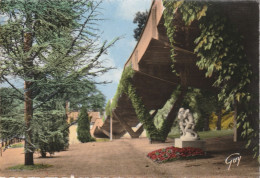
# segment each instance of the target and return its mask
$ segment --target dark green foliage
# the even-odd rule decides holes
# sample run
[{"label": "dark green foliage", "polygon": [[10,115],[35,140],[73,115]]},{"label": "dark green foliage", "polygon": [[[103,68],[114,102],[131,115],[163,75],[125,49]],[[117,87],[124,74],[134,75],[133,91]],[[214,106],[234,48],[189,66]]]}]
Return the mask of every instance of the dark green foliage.
[{"label": "dark green foliage", "polygon": [[109,100],[106,105],[105,108],[106,116],[110,116],[111,114],[111,104],[110,100]]},{"label": "dark green foliage", "polygon": [[[169,124],[167,119],[163,120],[162,127],[157,129],[152,118],[149,112],[145,107],[140,96],[137,95],[136,90],[132,83],[132,78],[135,72],[131,68],[130,66],[123,71],[118,88],[116,94],[113,99],[112,106],[109,106],[111,110],[115,108],[117,105],[118,98],[123,94],[127,95],[131,101],[134,109],[140,122],[144,125],[144,129],[146,129],[148,137],[153,141],[155,140],[164,142],[166,138],[171,129],[171,124],[170,122]],[[174,95],[178,96],[180,93],[180,88],[178,87],[174,92],[173,96]]]},{"label": "dark green foliage", "polygon": [[[158,129],[162,127],[165,119],[166,119],[168,115],[172,108],[172,107],[176,101],[177,98],[180,93],[179,89],[181,88],[177,88],[176,91],[175,89],[171,96],[167,101],[163,107],[159,110],[158,111],[154,118],[154,122],[156,126]],[[172,130],[173,132],[177,132],[173,130],[174,129],[180,130],[178,129],[179,125],[177,120],[175,120],[172,127]]]},{"label": "dark green foliage", "polygon": [[40,151],[42,157],[46,157],[46,153],[54,154],[52,153],[57,152],[67,149],[69,145],[69,133],[67,119],[64,107],[62,105],[63,102],[60,102],[56,100],[55,102],[49,102],[50,107],[44,107],[40,109],[36,112],[34,114],[34,119],[32,124],[33,132],[33,144],[34,142],[36,148],[41,150]]},{"label": "dark green foliage", "polygon": [[130,66],[123,71],[117,90],[117,91],[113,99],[112,106],[110,106],[110,110],[116,108],[118,99],[122,94],[126,94],[130,99],[134,108],[138,118],[141,123],[144,124],[144,129],[146,129],[150,137],[150,138],[154,138],[156,139],[160,136],[157,129],[154,124],[155,123],[151,122],[151,116],[147,110],[145,108],[140,97],[138,95],[137,97],[136,91],[134,87],[131,82],[131,80],[134,74],[134,72],[131,68]]},{"label": "dark green foliage", "polygon": [[152,119],[150,114],[149,113],[146,109],[143,103],[142,102],[141,98],[136,94],[136,92],[135,88],[131,85],[129,85],[126,92],[131,101],[136,113],[139,120],[143,125],[144,123],[144,129],[146,129],[149,134],[150,138],[153,140],[163,140],[162,136],[158,131],[158,130],[155,126]]},{"label": "dark green foliage", "polygon": [[[194,21],[198,21],[201,34],[194,40],[195,46],[194,52],[198,58],[197,65],[199,69],[206,70],[205,77],[210,77],[214,76],[215,81],[214,86],[219,88],[218,99],[222,103],[225,110],[230,112],[233,108],[235,103],[238,103],[238,127],[242,128],[242,136],[247,136],[248,142],[247,146],[254,146],[255,155],[258,155],[258,139],[259,127],[258,120],[252,118],[253,115],[258,115],[258,108],[253,104],[251,98],[253,93],[250,93],[249,86],[254,76],[249,61],[247,60],[243,44],[243,38],[236,27],[232,25],[231,21],[225,17],[223,15],[217,5],[217,2],[181,1],[170,1],[164,0],[165,11],[164,12],[165,25],[171,45],[173,46],[175,42],[174,38],[176,28],[173,21],[177,13],[181,14],[183,22],[187,25],[189,25]],[[172,59],[175,63],[175,58],[174,48],[172,48]]]},{"label": "dark green foliage", "polygon": [[65,88],[62,94],[60,93],[56,95],[62,95],[59,97],[61,97],[70,102],[70,110],[73,110],[78,111],[83,105],[87,107],[89,110],[94,111],[98,111],[103,112],[103,110],[105,103],[105,96],[97,89],[95,84],[94,83],[87,80],[80,80],[82,81],[75,82],[75,86],[69,86]]},{"label": "dark green foliage", "polygon": [[[196,124],[195,130],[198,131],[203,131],[205,126],[205,121],[210,118],[209,117],[212,112],[216,112],[218,104],[217,99],[218,98],[209,91],[205,91],[198,89],[190,88],[189,87],[185,97],[184,98],[182,106],[186,109],[190,109],[190,110],[193,114]],[[177,97],[179,93],[178,92],[174,92],[171,97],[166,103],[163,108],[159,110],[154,119],[155,124],[157,128],[161,128],[161,127],[163,123],[170,111],[172,106],[176,100]],[[172,129],[176,129],[179,130],[179,125],[177,120],[175,120]],[[173,130],[172,132],[177,133],[177,132]]]},{"label": "dark green foliage", "polygon": [[77,136],[78,140],[83,143],[90,142],[90,141],[94,141],[94,138],[91,137],[90,132],[90,119],[88,115],[86,107],[83,106],[80,111],[80,113],[78,119]]},{"label": "dark green foliage", "polygon": [[212,92],[205,90],[190,88],[184,100],[183,106],[190,109],[194,116],[195,112],[197,114],[197,118],[194,119],[197,120],[195,128],[197,131],[201,131],[205,130],[205,131],[209,129],[209,118],[212,113],[217,111],[219,104],[216,94],[213,92]]},{"label": "dark green foliage", "polygon": [[96,91],[92,96],[84,100],[85,102],[82,103],[82,105],[87,106],[88,103],[88,109],[92,111],[98,111],[102,113],[104,111],[105,101],[105,97],[103,93],[100,92],[102,91]]},{"label": "dark green foliage", "polygon": [[[4,17],[5,21],[0,26],[0,45],[1,49],[0,58],[0,82],[4,81],[17,90],[17,97],[28,103],[27,111],[25,115],[27,120],[26,125],[26,145],[34,145],[31,142],[33,136],[29,133],[33,128],[32,123],[37,117],[41,118],[46,115],[51,118],[62,118],[55,110],[59,110],[48,104],[55,97],[63,100],[64,104],[67,99],[71,96],[76,96],[84,91],[85,96],[80,97],[73,101],[73,107],[77,108],[80,104],[84,104],[92,108],[96,108],[100,109],[103,105],[104,99],[103,95],[95,89],[94,81],[95,77],[103,74],[113,67],[105,67],[103,61],[100,57],[107,53],[108,49],[119,39],[117,38],[109,43],[100,39],[99,30],[97,24],[100,19],[101,12],[99,10],[100,1],[88,0],[76,0],[52,1],[48,0],[44,1],[38,0],[16,1],[2,0],[0,3],[0,14]],[[29,100],[25,100],[24,93],[18,90],[9,80],[10,76],[18,78],[28,84],[24,87],[26,94],[30,94]],[[26,146],[25,155],[30,156],[26,164],[33,164],[33,148],[28,149]],[[54,134],[55,139],[61,138],[63,134],[59,131]],[[53,148],[47,149],[51,150],[59,150],[60,146]],[[34,113],[42,113],[35,118]],[[58,120],[57,123],[52,123],[58,129]],[[41,131],[45,134],[46,129]],[[50,113],[45,112],[49,109]],[[45,138],[42,140],[49,140]]]},{"label": "dark green foliage", "polygon": [[0,88],[0,139],[5,140],[7,140],[11,139],[15,137],[19,138],[23,138],[25,126],[23,116],[24,118],[23,112],[24,106],[22,101],[16,97],[17,93],[19,93],[15,90],[11,88]]},{"label": "dark green foliage", "polygon": [[[121,77],[116,93],[114,97],[113,96],[112,104],[110,104],[110,110],[115,109],[117,106],[118,99],[123,93],[127,94],[127,90],[128,88],[131,84],[131,80],[134,74],[134,71],[129,67],[125,69],[122,74]],[[108,107],[108,104],[107,105]]]},{"label": "dark green foliage", "polygon": [[0,116],[5,116],[9,115],[9,116],[13,114],[16,115],[18,113],[22,113],[20,112],[24,109],[23,106],[23,101],[19,98],[17,98],[17,95],[21,94],[20,93],[12,88],[0,88]]},{"label": "dark green foliage", "polygon": [[5,140],[9,140],[13,138],[23,138],[25,129],[25,124],[23,119],[23,115],[17,115],[14,117],[0,117],[0,139]]},{"label": "dark green foliage", "polygon": [[133,23],[137,24],[135,23],[137,23],[138,27],[134,29],[134,37],[136,40],[137,41],[138,41],[145,26],[148,16],[148,11],[144,11],[146,12],[137,12],[135,15],[135,19],[134,17]]},{"label": "dark green foliage", "polygon": [[185,87],[181,87],[180,85],[174,90],[173,95],[177,97],[176,98],[174,104],[171,109],[167,116],[167,119],[165,119],[161,128],[160,127],[160,131],[163,137],[163,141],[165,141],[166,140],[168,135],[171,131],[173,123],[174,123],[175,117],[177,117],[178,112],[180,107],[181,107],[185,96],[187,92],[187,88]]},{"label": "dark green foliage", "polygon": [[175,32],[176,28],[174,24],[173,23],[175,19],[178,15],[175,15],[175,13],[179,12],[183,13],[183,21],[184,21],[186,25],[190,25],[192,21],[196,20],[200,20],[202,17],[206,15],[207,9],[207,5],[204,3],[197,1],[185,2],[187,1],[179,1],[171,0],[173,1],[163,0],[163,4],[165,8],[163,14],[165,22],[164,25],[166,28],[166,32],[170,42],[171,47],[172,45],[171,52],[171,57],[173,64],[173,72],[177,74],[175,68],[174,69],[175,57],[175,50],[173,46],[175,45],[175,36],[176,36]]},{"label": "dark green foliage", "polygon": [[160,128],[161,127],[163,122],[166,118],[171,109],[172,105],[173,105],[175,100],[176,100],[176,96],[173,94],[171,97],[159,111],[158,109],[158,111],[154,118],[154,124],[155,124],[157,128]]},{"label": "dark green foliage", "polygon": [[[55,100],[52,100],[46,103],[36,110],[34,114],[34,117],[31,128],[34,132],[32,142],[34,149],[39,149],[43,157],[45,157],[47,152],[51,154],[57,151],[62,151],[68,147],[68,126],[66,117],[65,110],[62,105],[63,102],[59,101],[59,103],[56,97]],[[2,103],[11,107],[2,107],[3,112],[0,116],[0,139],[4,140],[8,140],[12,138],[24,138],[25,128],[24,116],[23,112],[24,106],[22,101],[12,96],[17,93],[14,89],[6,88],[1,88],[0,91],[3,91],[0,93]]]}]

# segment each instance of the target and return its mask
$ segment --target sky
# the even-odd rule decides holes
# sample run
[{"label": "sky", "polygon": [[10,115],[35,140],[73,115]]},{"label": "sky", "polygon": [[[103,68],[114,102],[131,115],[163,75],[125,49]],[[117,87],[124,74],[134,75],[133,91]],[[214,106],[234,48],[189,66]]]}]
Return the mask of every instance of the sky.
[{"label": "sky", "polygon": [[100,7],[102,8],[103,16],[106,20],[100,24],[100,28],[103,32],[102,36],[102,40],[106,40],[110,41],[117,37],[122,37],[113,47],[109,49],[108,54],[105,58],[108,58],[107,64],[116,67],[116,69],[109,72],[105,74],[97,80],[110,81],[113,83],[103,85],[97,85],[98,89],[104,94],[107,100],[112,99],[115,94],[123,69],[125,63],[130,56],[137,42],[136,41],[133,36],[134,34],[134,30],[137,26],[137,24],[134,24],[133,21],[136,12],[141,11],[149,10],[152,2],[152,0],[104,0]]},{"label": "sky", "polygon": [[[117,88],[125,62],[127,61],[131,54],[137,42],[136,41],[133,36],[134,34],[134,30],[138,25],[133,23],[136,12],[140,11],[142,12],[147,10],[149,11],[152,1],[153,0],[103,0],[103,2],[100,6],[100,10],[102,13],[101,19],[102,18],[106,20],[99,22],[99,28],[102,33],[101,36],[101,42],[106,40],[109,42],[118,37],[122,38],[112,47],[108,50],[108,54],[106,56],[102,56],[102,59],[106,59],[105,64],[109,66],[115,67],[116,69],[110,71],[97,79],[97,81],[111,81],[110,84],[103,85],[99,84],[97,87],[105,96],[107,101],[113,98],[116,92]],[[12,83],[14,83],[17,88],[23,88],[23,83],[18,79],[12,79]],[[10,85],[3,82],[0,87],[6,87]],[[0,21],[2,19],[4,17],[0,17]]]}]

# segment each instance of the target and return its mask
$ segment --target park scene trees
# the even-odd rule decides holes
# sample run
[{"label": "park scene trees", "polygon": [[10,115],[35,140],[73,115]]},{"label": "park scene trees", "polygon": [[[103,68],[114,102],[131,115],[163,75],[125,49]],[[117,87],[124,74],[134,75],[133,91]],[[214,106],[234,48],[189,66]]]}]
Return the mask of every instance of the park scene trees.
[{"label": "park scene trees", "polygon": [[[24,166],[37,166],[41,162],[55,176],[55,165],[63,168],[56,174],[62,176],[62,170],[68,174],[88,174],[82,167],[75,173],[65,165],[49,159],[48,154],[63,162],[81,158],[82,165],[87,163],[98,166],[106,154],[114,156],[108,159],[115,167],[117,161],[124,165],[131,164],[122,161],[129,159],[134,163],[138,159],[134,156],[124,159],[115,155],[148,155],[136,162],[138,175],[144,174],[141,168],[143,163],[145,167],[158,167],[157,175],[163,172],[163,168],[156,164],[172,161],[175,166],[182,165],[184,176],[187,171],[179,160],[201,161],[201,169],[208,159],[213,164],[235,152],[246,157],[249,166],[244,168],[242,172],[252,167],[254,175],[259,154],[258,147],[259,126],[258,113],[259,94],[258,73],[258,45],[257,38],[256,15],[258,11],[256,2],[242,3],[233,3],[174,1],[155,0],[151,2],[149,11],[136,11],[130,23],[137,24],[131,35],[137,42],[128,59],[124,59],[121,79],[117,81],[117,89],[113,98],[107,98],[99,88],[100,84],[109,84],[114,78],[99,80],[98,77],[107,75],[115,67],[106,63],[106,54],[120,43],[121,37],[113,36],[109,42],[103,39],[100,23],[107,17],[102,17],[102,2],[87,0],[65,1],[0,1],[0,13],[4,19],[0,25],[0,82],[1,86],[0,91],[0,130],[1,150],[5,149],[6,154],[15,152],[8,148],[15,144],[13,140],[24,145],[24,160]],[[13,163],[9,155],[10,162],[3,163],[5,176],[9,174],[7,165]],[[127,148],[126,143],[135,150],[120,151],[120,145]],[[203,175],[215,174],[219,169],[213,166],[213,172],[202,172]],[[98,112],[102,115],[94,119],[90,112]],[[90,166],[91,175],[99,174],[95,168]],[[220,144],[219,138],[224,151],[211,144]],[[71,144],[71,137],[77,139],[77,144]],[[93,155],[102,159],[94,163]],[[201,173],[191,169],[190,175]],[[238,175],[234,170],[230,175]],[[76,114],[70,117],[71,110]],[[169,171],[169,175],[178,173]],[[221,169],[226,166],[224,161]],[[119,45],[122,50],[126,47]],[[51,169],[48,165],[54,165]]]},{"label": "park scene trees", "polygon": [[[46,104],[55,98],[56,102],[59,98],[65,101],[70,93],[69,90],[73,90],[71,93],[75,95],[77,88],[81,90],[85,88],[91,87],[91,77],[105,72],[110,69],[102,66],[102,62],[99,58],[114,42],[97,44],[98,34],[95,34],[95,23],[98,19],[97,8],[99,3],[88,1],[75,1],[77,2],[68,1],[61,3],[54,1],[39,2],[29,1],[18,1],[15,5],[11,2],[7,1],[1,1],[1,13],[7,18],[6,23],[1,26],[1,78],[15,89],[18,96],[24,100],[25,108],[25,129],[25,165],[33,165],[33,158],[34,146],[32,140],[33,134],[32,129],[33,115],[37,109]],[[24,81],[24,93],[19,91],[16,87],[9,82],[7,76],[17,77]],[[87,93],[82,94],[87,96]]]}]

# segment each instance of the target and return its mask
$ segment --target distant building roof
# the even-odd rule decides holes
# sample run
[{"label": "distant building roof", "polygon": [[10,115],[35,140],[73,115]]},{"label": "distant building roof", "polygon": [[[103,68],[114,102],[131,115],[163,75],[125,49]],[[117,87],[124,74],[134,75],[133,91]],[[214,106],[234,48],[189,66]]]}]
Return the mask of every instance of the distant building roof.
[{"label": "distant building roof", "polygon": [[[89,117],[91,117],[91,122],[93,122],[93,124],[96,120],[96,119],[100,118],[100,112],[88,112]],[[73,118],[73,120],[77,120],[79,115],[79,112],[77,111],[71,111],[73,112],[69,112],[68,117],[68,119]]]},{"label": "distant building roof", "polygon": [[93,123],[97,120],[96,119],[100,118],[100,112],[88,112],[88,114],[91,118],[91,122]]}]

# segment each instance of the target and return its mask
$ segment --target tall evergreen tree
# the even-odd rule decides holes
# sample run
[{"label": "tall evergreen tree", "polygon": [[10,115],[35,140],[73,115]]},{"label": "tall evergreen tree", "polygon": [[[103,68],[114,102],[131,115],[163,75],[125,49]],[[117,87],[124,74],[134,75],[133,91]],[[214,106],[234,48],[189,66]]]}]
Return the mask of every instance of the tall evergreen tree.
[{"label": "tall evergreen tree", "polygon": [[88,115],[86,107],[82,107],[80,111],[80,114],[78,119],[77,136],[78,140],[83,143],[92,141],[94,139],[91,137],[90,130],[90,119]]},{"label": "tall evergreen tree", "polygon": [[[98,8],[101,3],[93,0],[67,0],[63,1],[53,0],[18,0],[16,1],[0,0],[0,14],[4,16],[6,20],[0,27],[0,47],[1,51],[0,56],[0,75],[1,81],[5,81],[15,88],[20,98],[24,98],[25,111],[25,165],[34,165],[33,158],[34,146],[32,142],[33,132],[31,125],[33,118],[34,111],[57,94],[65,92],[68,86],[74,86],[78,83],[84,83],[88,82],[98,75],[105,73],[111,68],[103,66],[100,56],[108,51],[106,50],[113,45],[117,39],[108,44],[105,42],[99,45],[100,40],[96,24],[100,19],[99,17],[100,13]],[[14,76],[24,81],[24,92],[20,92],[7,77]],[[45,88],[51,88],[52,91],[46,92]],[[45,96],[44,100],[38,99],[39,96]]]},{"label": "tall evergreen tree", "polygon": [[134,29],[134,37],[136,41],[138,41],[145,26],[148,16],[148,11],[144,11],[146,12],[137,12],[135,15],[135,19],[134,17],[133,23],[137,24],[137,28]]}]

